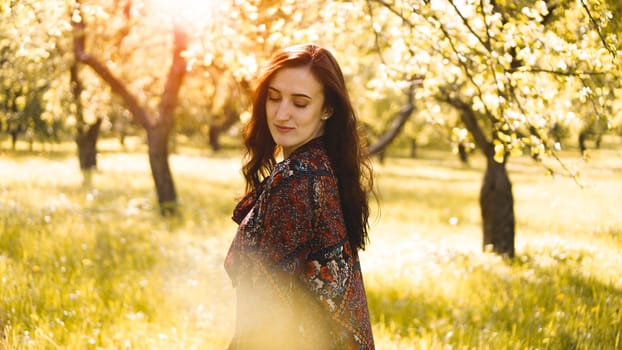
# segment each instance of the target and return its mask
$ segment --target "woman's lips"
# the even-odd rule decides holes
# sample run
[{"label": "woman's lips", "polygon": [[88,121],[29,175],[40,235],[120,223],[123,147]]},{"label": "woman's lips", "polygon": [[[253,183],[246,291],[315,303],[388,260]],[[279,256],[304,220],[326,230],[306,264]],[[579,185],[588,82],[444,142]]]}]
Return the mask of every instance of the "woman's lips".
[{"label": "woman's lips", "polygon": [[280,132],[287,132],[291,131],[295,129],[294,127],[289,127],[277,125],[275,125],[275,128]]}]

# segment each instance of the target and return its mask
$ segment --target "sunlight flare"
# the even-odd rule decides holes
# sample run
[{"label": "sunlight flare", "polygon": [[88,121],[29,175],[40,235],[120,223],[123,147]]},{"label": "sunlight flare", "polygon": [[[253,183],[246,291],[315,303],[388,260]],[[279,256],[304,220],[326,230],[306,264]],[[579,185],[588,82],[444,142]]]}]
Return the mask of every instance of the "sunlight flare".
[{"label": "sunlight flare", "polygon": [[169,17],[182,24],[194,26],[202,26],[213,20],[219,9],[223,7],[226,1],[206,0],[148,0],[148,7],[151,12],[157,16],[164,16]]}]

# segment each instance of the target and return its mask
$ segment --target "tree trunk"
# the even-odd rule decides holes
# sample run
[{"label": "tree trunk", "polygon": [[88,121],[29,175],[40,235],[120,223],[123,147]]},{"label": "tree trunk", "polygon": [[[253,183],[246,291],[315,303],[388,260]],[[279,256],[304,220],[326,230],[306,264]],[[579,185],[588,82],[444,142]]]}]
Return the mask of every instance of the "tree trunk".
[{"label": "tree trunk", "polygon": [[495,253],[509,257],[514,257],[515,253],[514,241],[515,237],[515,215],[514,215],[512,186],[505,166],[506,158],[500,163],[494,160],[495,152],[493,143],[487,139],[470,104],[458,99],[447,98],[445,101],[449,103],[460,111],[461,120],[474,139],[476,145],[482,152],[486,158],[487,164],[480,193],[480,205],[483,233],[483,247],[484,251],[490,250]]},{"label": "tree trunk", "polygon": [[177,213],[176,203],[177,197],[174,183],[168,160],[168,138],[170,130],[163,124],[157,124],[156,126],[147,129],[147,138],[149,153],[149,159],[152,175],[156,188],[160,211],[162,215],[173,215]]},{"label": "tree trunk", "polygon": [[578,138],[579,150],[580,148],[581,155],[585,155],[585,153],[587,149],[586,142],[587,136],[587,132],[583,130],[583,131],[580,132]]},{"label": "tree trunk", "polygon": [[217,122],[210,126],[208,134],[209,143],[211,148],[215,151],[219,151],[221,148],[220,139],[220,135],[228,130],[239,121],[239,113],[237,109],[235,96],[231,93],[227,98],[226,102],[223,108],[223,117],[221,121]]},{"label": "tree trunk", "polygon": [[156,188],[161,215],[174,215],[178,213],[176,192],[168,158],[169,137],[174,125],[174,112],[178,102],[178,94],[186,72],[186,61],[182,54],[187,46],[187,34],[181,27],[175,27],[173,44],[172,61],[161,97],[159,108],[159,114],[156,122],[145,127],[147,134],[151,169]]},{"label": "tree trunk", "polygon": [[505,164],[496,162],[492,157],[487,157],[487,166],[482,185],[480,195],[480,204],[484,236],[483,247],[485,251],[491,250],[496,253],[502,255],[512,258],[515,254],[514,240],[515,236],[515,217],[513,203],[512,185],[509,178]]},{"label": "tree trunk", "polygon": [[220,149],[220,144],[219,139],[221,128],[217,125],[211,125],[209,128],[208,138],[210,146],[211,147],[213,151],[219,151]]},{"label": "tree trunk", "polygon": [[603,135],[603,133],[599,132],[596,137],[595,144],[595,148],[600,150],[602,141]]},{"label": "tree trunk", "polygon": [[418,148],[417,143],[417,139],[413,137],[411,140],[410,145],[410,157],[413,158],[417,158],[417,150]]},{"label": "tree trunk", "polygon": [[[82,82],[79,75],[79,70],[78,61],[75,59],[70,68],[70,87],[74,104],[76,109],[76,117],[78,126],[75,139],[78,151],[78,155],[80,168],[83,172],[95,169],[97,165],[97,154],[96,145],[99,132],[102,122],[102,118],[97,118],[96,122],[92,124],[87,124],[84,120],[84,109],[81,99],[81,95],[84,89]],[[85,182],[90,182],[90,173],[85,178]]]},{"label": "tree trunk", "polygon": [[468,165],[468,153],[466,147],[463,143],[459,143],[458,146],[458,153],[460,161],[465,164]]},{"label": "tree trunk", "polygon": [[13,151],[17,150],[16,149],[16,146],[18,134],[18,132],[14,131],[12,131],[10,132],[11,136],[11,146]]},{"label": "tree trunk", "polygon": [[102,118],[98,118],[95,123],[88,125],[87,131],[79,130],[76,136],[76,142],[78,150],[78,154],[80,167],[81,170],[91,170],[97,168],[97,148],[96,150],[98,136],[102,122]]}]

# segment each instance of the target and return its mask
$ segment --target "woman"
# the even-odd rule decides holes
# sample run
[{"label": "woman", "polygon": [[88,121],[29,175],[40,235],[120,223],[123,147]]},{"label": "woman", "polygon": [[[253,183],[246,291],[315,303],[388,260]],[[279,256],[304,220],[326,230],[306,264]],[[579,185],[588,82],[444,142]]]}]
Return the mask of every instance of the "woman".
[{"label": "woman", "polygon": [[[242,171],[246,181],[246,195],[234,209],[233,219],[240,225],[225,260],[225,267],[236,288],[237,300],[236,331],[229,350],[264,349],[374,349],[366,298],[357,251],[364,248],[367,239],[368,217],[368,195],[372,186],[371,167],[358,135],[356,118],[339,65],[329,50],[308,44],[290,47],[276,54],[271,60],[256,89],[251,118],[245,131],[246,161]],[[277,162],[276,157],[280,152],[284,160]]]}]

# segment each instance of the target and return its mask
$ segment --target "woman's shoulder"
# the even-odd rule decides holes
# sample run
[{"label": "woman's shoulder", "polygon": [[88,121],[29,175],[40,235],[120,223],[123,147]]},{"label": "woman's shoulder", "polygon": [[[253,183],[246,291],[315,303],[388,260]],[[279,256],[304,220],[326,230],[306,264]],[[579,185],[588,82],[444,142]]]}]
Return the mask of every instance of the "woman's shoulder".
[{"label": "woman's shoulder", "polygon": [[329,159],[323,147],[308,147],[302,146],[306,149],[294,153],[288,158],[277,164],[272,174],[269,186],[273,189],[285,188],[290,189],[294,186],[296,191],[302,191],[310,185],[319,183],[336,184],[336,178]]},{"label": "woman's shoulder", "polygon": [[287,159],[289,168],[292,172],[304,175],[333,175],[334,172],[322,140],[318,138],[313,140],[302,146]]},{"label": "woman's shoulder", "polygon": [[327,156],[323,156],[322,154],[304,154],[299,157],[291,158],[289,164],[289,168],[292,175],[307,176],[332,176],[334,172]]}]

